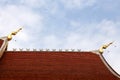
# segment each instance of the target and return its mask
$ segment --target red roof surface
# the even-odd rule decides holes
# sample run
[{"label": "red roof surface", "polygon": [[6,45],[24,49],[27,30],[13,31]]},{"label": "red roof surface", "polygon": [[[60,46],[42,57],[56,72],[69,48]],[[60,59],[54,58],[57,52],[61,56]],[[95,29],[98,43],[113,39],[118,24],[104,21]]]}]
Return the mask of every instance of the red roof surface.
[{"label": "red roof surface", "polygon": [[120,79],[113,75],[104,64],[98,55],[91,52],[63,52],[41,51],[6,51],[0,61],[0,80],[120,80]]}]

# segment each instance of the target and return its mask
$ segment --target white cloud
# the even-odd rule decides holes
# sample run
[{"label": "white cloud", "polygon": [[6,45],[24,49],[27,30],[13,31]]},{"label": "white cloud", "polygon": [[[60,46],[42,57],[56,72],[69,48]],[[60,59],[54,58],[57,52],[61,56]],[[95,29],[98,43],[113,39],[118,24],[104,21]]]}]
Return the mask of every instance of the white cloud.
[{"label": "white cloud", "polygon": [[[101,46],[104,43],[110,42],[115,40],[117,41],[120,39],[117,37],[118,31],[117,27],[119,26],[118,22],[115,22],[107,20],[102,20],[101,22],[97,23],[84,24],[80,24],[80,22],[76,21],[70,21],[70,25],[73,27],[74,27],[74,30],[68,32],[68,31],[64,33],[64,37],[62,38],[61,39],[58,35],[57,37],[56,34],[51,35],[53,36],[49,35],[48,35],[41,40],[43,40],[43,44],[46,46],[47,46],[51,47],[49,46],[54,45],[54,48],[60,46],[58,47],[65,48],[81,48],[83,50],[89,50],[98,49],[100,45]],[[78,26],[76,27],[73,26]]]},{"label": "white cloud", "polygon": [[61,43],[59,39],[57,39],[59,38],[54,35],[49,35],[44,37],[43,38],[43,42],[42,42],[44,45],[44,47],[52,49],[57,48],[59,48],[59,46]]},{"label": "white cloud", "polygon": [[70,26],[75,27],[80,27],[81,25],[82,24],[78,21],[76,21],[72,20],[71,22],[70,20]]},{"label": "white cloud", "polygon": [[21,43],[24,44],[24,47],[28,45],[26,45],[23,43],[26,42],[26,44],[30,43],[27,41],[31,40],[32,36],[31,35],[39,34],[37,33],[40,32],[43,26],[43,16],[40,14],[35,13],[32,9],[30,9],[25,6],[10,5],[6,5],[8,6],[2,7],[0,9],[0,32],[1,32],[0,36],[4,36],[9,34],[10,32],[15,30],[22,26],[23,28],[23,32],[13,39],[21,40],[21,42],[18,41],[18,44],[15,43],[13,47],[14,40],[13,42],[12,40],[9,44],[9,48],[13,48],[14,47],[18,48],[23,46],[22,44],[21,46]]},{"label": "white cloud", "polygon": [[20,3],[27,6],[34,8],[35,7],[42,7],[47,6],[46,1],[44,0],[20,0],[19,3]]},{"label": "white cloud", "polygon": [[31,26],[32,24],[32,26],[38,23],[39,20],[41,20],[41,17],[28,10],[21,8],[17,8],[17,6],[9,6],[3,10],[0,10],[1,14],[0,22],[1,21],[0,23],[2,27],[3,25],[4,29],[5,27],[9,28],[12,27],[13,29],[13,26],[18,26],[23,25],[21,26],[26,25]]},{"label": "white cloud", "polygon": [[[42,16],[41,16],[37,14],[33,11],[30,10],[30,9],[23,6],[18,6],[10,5],[6,7],[5,10],[0,11],[2,12],[3,11],[2,17],[3,16],[4,16],[8,15],[9,16],[5,18],[8,18],[5,20],[8,20],[12,22],[12,25],[14,22],[14,25],[16,20],[16,24],[24,24],[29,26],[33,25],[32,26],[38,23],[38,21],[42,19]],[[14,20],[11,20],[12,19]]]},{"label": "white cloud", "polygon": [[100,24],[97,25],[97,28],[102,32],[100,33],[105,33],[105,35],[110,35],[108,36],[115,35],[118,31],[118,29],[117,29],[119,25],[117,22],[115,22],[107,20],[103,20]]},{"label": "white cloud", "polygon": [[118,0],[114,1],[110,0],[101,0],[97,1],[97,3],[96,8],[104,11],[108,13],[108,14],[111,13],[113,14],[111,15],[115,15],[112,13],[116,12],[114,13],[118,12],[120,11],[118,11],[120,6],[119,5],[120,1]]},{"label": "white cloud", "polygon": [[60,12],[59,9],[58,3],[54,2],[52,2],[51,8],[47,8],[49,9],[51,14],[55,15],[56,13]]},{"label": "white cloud", "polygon": [[[88,37],[81,34],[74,33],[70,33],[67,37],[66,35],[65,42],[62,44],[65,46],[63,46],[66,50],[66,48],[71,49],[71,48],[76,49],[87,50],[91,50],[95,48],[96,47],[93,48],[94,43],[91,43],[91,41]],[[90,46],[91,46],[91,47],[90,48]]]},{"label": "white cloud", "polygon": [[66,8],[71,9],[73,8],[82,9],[86,7],[93,6],[95,4],[96,0],[71,0],[65,1],[67,0],[61,0],[61,1],[64,5]]}]

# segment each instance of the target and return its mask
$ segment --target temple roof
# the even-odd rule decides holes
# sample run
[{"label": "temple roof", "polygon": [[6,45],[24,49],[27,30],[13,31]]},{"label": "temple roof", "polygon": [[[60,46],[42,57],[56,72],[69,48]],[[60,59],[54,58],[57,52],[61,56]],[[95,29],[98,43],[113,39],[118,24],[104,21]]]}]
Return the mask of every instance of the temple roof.
[{"label": "temple roof", "polygon": [[[77,79],[81,80],[85,79],[86,80],[119,80],[118,75],[114,74],[109,70],[101,59],[100,56],[94,53],[90,52],[60,52],[38,51],[6,51],[4,54],[4,55],[0,61],[0,80],[9,79],[7,80],[14,79],[14,80],[19,78],[20,79],[33,79],[56,80],[60,79],[60,80],[64,79],[71,80],[77,80]],[[112,71],[114,71],[113,69]]]},{"label": "temple roof", "polygon": [[39,79],[48,80],[88,80],[120,80],[120,75],[108,64],[103,55],[104,50],[102,49],[106,49],[110,44],[111,46],[112,42],[106,45],[101,46],[100,49],[93,51],[78,51],[78,52],[73,50],[71,51],[48,51],[50,50],[44,51],[28,51],[30,50],[24,51],[7,51],[8,41],[10,41],[12,39],[12,35],[15,35],[20,29],[14,32],[13,32],[8,36],[0,38],[0,80],[28,80],[26,79],[33,80],[41,80]]}]

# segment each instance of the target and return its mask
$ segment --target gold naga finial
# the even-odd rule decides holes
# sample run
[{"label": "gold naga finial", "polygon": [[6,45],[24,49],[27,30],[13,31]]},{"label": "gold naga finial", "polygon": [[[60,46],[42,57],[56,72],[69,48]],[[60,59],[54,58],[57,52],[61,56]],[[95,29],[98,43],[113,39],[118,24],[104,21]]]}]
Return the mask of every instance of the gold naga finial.
[{"label": "gold naga finial", "polygon": [[113,42],[110,42],[110,43],[102,45],[99,49],[99,53],[101,53],[101,55],[104,51],[104,49],[108,48],[112,43],[113,45]]},{"label": "gold naga finial", "polygon": [[7,37],[9,42],[12,38],[12,35],[16,35],[21,29],[22,31],[22,28],[19,28],[18,30],[11,32]]}]

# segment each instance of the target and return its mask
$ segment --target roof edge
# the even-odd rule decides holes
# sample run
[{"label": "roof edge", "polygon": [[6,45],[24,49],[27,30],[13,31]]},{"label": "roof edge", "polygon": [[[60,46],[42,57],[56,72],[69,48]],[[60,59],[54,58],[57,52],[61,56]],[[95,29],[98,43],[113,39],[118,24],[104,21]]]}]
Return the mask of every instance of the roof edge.
[{"label": "roof edge", "polygon": [[102,54],[99,54],[99,56],[102,61],[110,72],[117,77],[120,78],[120,75],[110,66]]},{"label": "roof edge", "polygon": [[0,49],[0,59],[2,57],[6,49],[7,49],[8,43],[7,37],[1,37],[0,39],[4,40],[2,45]]},{"label": "roof edge", "polygon": [[120,78],[120,74],[117,73],[108,63],[104,57],[103,54],[100,53],[99,50],[95,50],[91,51],[91,52],[97,55],[99,55],[100,58],[109,71],[114,75],[119,78]]}]

